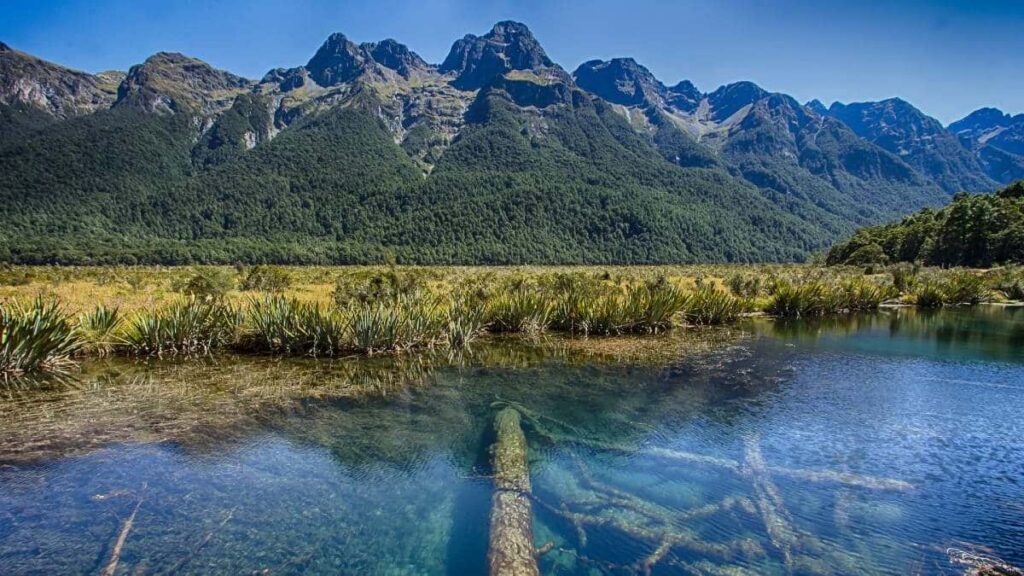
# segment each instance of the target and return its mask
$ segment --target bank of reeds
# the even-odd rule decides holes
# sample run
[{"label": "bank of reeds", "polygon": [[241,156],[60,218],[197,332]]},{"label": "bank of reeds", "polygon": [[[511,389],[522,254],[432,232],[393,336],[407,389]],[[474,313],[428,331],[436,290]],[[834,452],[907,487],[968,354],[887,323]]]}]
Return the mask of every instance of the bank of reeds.
[{"label": "bank of reeds", "polygon": [[38,299],[28,304],[0,303],[0,374],[26,372],[65,364],[76,354],[119,354],[141,356],[196,356],[224,349],[240,352],[317,357],[400,352],[431,348],[463,349],[484,333],[540,334],[546,331],[593,336],[660,333],[681,325],[700,326],[729,324],[747,312],[762,311],[775,317],[810,317],[873,310],[889,300],[929,307],[976,302],[986,298],[1020,299],[1022,276],[1019,269],[1003,269],[983,275],[968,271],[935,271],[905,267],[878,274],[841,275],[831,271],[806,279],[794,274],[737,274],[725,280],[699,277],[696,282],[657,274],[630,275],[601,272],[544,272],[496,274],[488,272],[469,277],[454,289],[442,276],[401,269],[349,278],[336,284],[332,301],[305,302],[281,293],[283,282],[271,281],[251,270],[249,277],[260,293],[240,299],[183,294],[164,306],[124,314],[117,308],[102,306],[76,317],[64,313],[55,301]]},{"label": "bank of reeds", "polygon": [[891,285],[880,284],[860,278],[833,284],[829,284],[819,281],[811,281],[799,283],[777,282],[771,290],[771,295],[763,311],[774,316],[788,318],[808,318],[834,314],[876,310],[885,301],[899,296],[899,292]]}]

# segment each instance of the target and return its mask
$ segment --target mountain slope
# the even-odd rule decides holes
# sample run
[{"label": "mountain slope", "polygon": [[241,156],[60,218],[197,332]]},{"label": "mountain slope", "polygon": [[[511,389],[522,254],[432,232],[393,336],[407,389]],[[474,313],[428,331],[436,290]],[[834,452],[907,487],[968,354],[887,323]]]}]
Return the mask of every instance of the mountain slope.
[{"label": "mountain slope", "polygon": [[990,177],[1003,184],[1024,178],[1024,114],[1012,116],[994,108],[982,108],[949,126],[948,130],[957,136],[963,145],[974,152]]},{"label": "mountain slope", "polygon": [[124,73],[110,72],[94,75],[66,68],[18,51],[0,42],[0,104],[8,106],[24,104],[58,118],[68,118],[108,108],[116,98],[118,85]]},{"label": "mountain slope", "polygon": [[13,89],[0,105],[0,260],[43,263],[226,262],[360,263],[391,260],[426,263],[676,262],[802,260],[853,228],[947,198],[946,193],[894,155],[861,138],[840,121],[750,83],[735,83],[705,95],[687,81],[667,87],[630,59],[586,62],[573,77],[551,60],[524,24],[502,21],[486,34],[457,40],[442,65],[432,65],[395,40],[357,43],[333,33],[305,65],[272,70],[256,82],[177,53],[158,53],[119,77],[116,91],[92,77],[16,53],[0,58],[32,65],[9,68],[42,86],[75,86],[39,99]]},{"label": "mountain slope", "polygon": [[868,102],[845,104],[837,102],[830,107],[829,114],[845,123],[860,136],[899,156],[922,174],[935,182],[949,193],[964,191],[980,192],[994,190],[998,184],[987,176],[975,157],[948,131],[936,120],[926,115],[902,99],[893,98],[877,102]]},{"label": "mountain slope", "polygon": [[668,88],[632,59],[623,58],[606,61],[595,60],[584,63],[573,74],[580,86],[612,103],[640,133],[646,134],[667,158],[683,166],[723,166],[759,188],[771,200],[788,211],[840,235],[850,230],[851,223],[872,223],[921,206],[940,202],[947,196],[894,156],[858,137],[842,123],[802,106],[789,96],[769,92],[748,81],[726,85],[709,94],[703,94],[687,81]]},{"label": "mountain slope", "polygon": [[753,261],[797,258],[821,244],[822,231],[778,210],[752,188],[717,170],[680,169],[656,156],[603,101],[593,101],[579,90],[550,87],[565,98],[536,110],[524,110],[516,88],[505,85],[483,89],[474,108],[471,122],[435,169],[411,211],[402,214],[392,234],[381,238],[401,255],[426,250],[441,261],[472,261],[490,263],[537,262],[650,262],[714,260]]}]

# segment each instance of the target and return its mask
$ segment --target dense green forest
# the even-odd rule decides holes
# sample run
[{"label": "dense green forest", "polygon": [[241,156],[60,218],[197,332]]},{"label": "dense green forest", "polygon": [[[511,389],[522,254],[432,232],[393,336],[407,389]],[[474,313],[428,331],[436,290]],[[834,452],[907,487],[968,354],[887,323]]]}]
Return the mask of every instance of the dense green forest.
[{"label": "dense green forest", "polygon": [[949,205],[939,210],[925,209],[906,217],[897,223],[861,229],[848,240],[836,245],[829,251],[827,259],[830,264],[866,264],[892,262],[921,262],[928,265],[986,267],[997,264],[1024,262],[1024,180],[1013,184],[994,194],[973,195],[961,193],[955,196]]},{"label": "dense green forest", "polygon": [[258,109],[249,102],[229,113],[197,143],[186,115],[155,115],[117,108],[52,124],[27,124],[20,139],[0,145],[0,202],[5,208],[0,235],[0,260],[24,263],[371,263],[387,261],[426,263],[626,263],[801,260],[825,246],[834,233],[777,207],[756,188],[718,168],[682,168],[660,157],[604,102],[554,86],[551,94],[529,93],[529,98],[561,98],[540,116],[515,99],[516,87],[499,86],[483,89],[468,117],[470,122],[428,175],[393,138],[375,112],[379,108],[370,93],[347,107],[337,107],[303,117],[272,140],[245,152],[240,136]]}]

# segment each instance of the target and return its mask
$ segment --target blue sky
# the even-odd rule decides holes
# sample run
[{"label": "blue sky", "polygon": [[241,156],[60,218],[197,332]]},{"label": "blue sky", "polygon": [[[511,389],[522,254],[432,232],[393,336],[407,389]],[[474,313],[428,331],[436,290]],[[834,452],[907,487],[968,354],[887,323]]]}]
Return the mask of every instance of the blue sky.
[{"label": "blue sky", "polygon": [[632,56],[669,84],[688,78],[705,92],[735,80],[752,80],[770,90],[789,93],[802,101],[817,97],[824,102],[875,100],[898,95],[946,123],[985,105],[1013,113],[1024,112],[1024,0],[954,0],[942,1],[720,0],[700,2],[687,0],[495,1],[445,0],[398,1],[294,0],[187,0],[152,2],[141,0],[0,0],[0,39],[14,47],[71,67],[94,72],[109,69],[125,69],[159,50],[183,52],[239,74],[258,79],[270,68],[304,64],[330,32],[341,31],[357,42],[394,37],[433,62],[442,61],[453,41],[467,33],[483,34],[498,20],[513,19],[527,23],[553,59],[570,71],[586,59]]}]

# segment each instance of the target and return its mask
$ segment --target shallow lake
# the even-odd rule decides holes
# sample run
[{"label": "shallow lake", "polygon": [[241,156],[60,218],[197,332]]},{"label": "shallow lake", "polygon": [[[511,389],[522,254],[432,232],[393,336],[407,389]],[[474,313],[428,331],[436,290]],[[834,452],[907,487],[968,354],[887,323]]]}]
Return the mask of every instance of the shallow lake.
[{"label": "shallow lake", "polygon": [[959,558],[985,556],[1024,563],[1024,309],[983,307],[927,313],[902,309],[818,322],[748,321],[734,329],[692,330],[647,339],[484,341],[462,357],[419,356],[321,361],[226,357],[178,362],[93,361],[68,378],[12,382],[0,387],[0,572],[7,574],[97,574],[117,555],[116,574],[486,574],[491,487],[489,450],[495,413],[510,405],[520,413],[529,448],[535,544],[551,549],[538,560],[544,574],[936,574],[963,573]]}]

